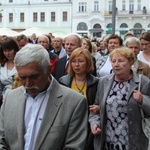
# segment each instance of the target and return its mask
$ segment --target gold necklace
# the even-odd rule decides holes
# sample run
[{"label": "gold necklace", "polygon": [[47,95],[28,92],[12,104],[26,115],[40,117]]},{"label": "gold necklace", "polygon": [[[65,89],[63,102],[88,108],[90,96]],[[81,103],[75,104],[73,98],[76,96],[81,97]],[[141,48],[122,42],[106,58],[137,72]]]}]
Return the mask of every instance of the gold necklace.
[{"label": "gold necklace", "polygon": [[78,87],[79,93],[82,93],[80,94],[84,95],[83,89],[84,89],[86,82],[86,78],[85,80],[82,88],[80,89],[77,84],[76,79],[75,77],[75,82],[77,89]]}]

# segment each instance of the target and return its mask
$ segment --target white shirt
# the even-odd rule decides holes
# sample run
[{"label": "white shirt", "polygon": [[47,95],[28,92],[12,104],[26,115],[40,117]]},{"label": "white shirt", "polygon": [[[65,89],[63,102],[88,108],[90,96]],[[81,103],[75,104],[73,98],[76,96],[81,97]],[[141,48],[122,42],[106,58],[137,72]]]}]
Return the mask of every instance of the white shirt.
[{"label": "white shirt", "polygon": [[46,108],[50,93],[51,86],[53,81],[53,77],[52,76],[52,80],[50,85],[47,90],[40,93],[34,98],[32,98],[29,94],[25,93],[27,97],[26,102],[25,112],[24,121],[25,125],[25,129],[24,142],[25,140],[24,150],[34,150],[34,148],[36,140],[37,135],[43,118],[44,113]]},{"label": "white shirt", "polygon": [[112,67],[110,60],[110,58],[108,56],[107,59],[105,63],[101,69],[100,68],[99,73],[100,77],[107,75],[109,75],[111,73]]},{"label": "white shirt", "polygon": [[143,52],[142,52],[138,55],[138,59],[143,62],[149,65],[150,67],[150,61],[147,61],[143,55]]}]

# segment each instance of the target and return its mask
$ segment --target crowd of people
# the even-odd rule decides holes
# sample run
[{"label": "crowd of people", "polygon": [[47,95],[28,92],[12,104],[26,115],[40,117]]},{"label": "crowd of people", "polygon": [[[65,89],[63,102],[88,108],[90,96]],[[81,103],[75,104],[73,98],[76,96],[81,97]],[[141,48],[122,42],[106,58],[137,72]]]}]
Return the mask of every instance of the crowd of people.
[{"label": "crowd of people", "polygon": [[[150,32],[143,32],[139,37],[135,37],[131,32],[127,32],[123,39],[117,34],[106,35],[99,40],[97,37],[90,38],[86,37],[82,37],[76,34],[68,34],[65,38],[59,37],[55,37],[50,33],[46,35],[37,36],[34,32],[30,38],[25,35],[20,35],[16,37],[1,36],[0,41],[0,133],[0,150],[8,149],[33,150],[133,150],[148,150],[149,140],[142,130],[142,120],[141,109],[145,118],[150,118]],[[138,90],[139,84],[141,88]]]}]

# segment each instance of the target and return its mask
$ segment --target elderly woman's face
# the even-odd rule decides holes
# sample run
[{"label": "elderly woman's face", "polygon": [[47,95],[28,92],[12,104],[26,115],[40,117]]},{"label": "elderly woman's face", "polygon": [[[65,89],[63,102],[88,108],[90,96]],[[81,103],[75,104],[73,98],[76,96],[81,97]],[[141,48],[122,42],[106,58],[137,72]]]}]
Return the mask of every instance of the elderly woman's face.
[{"label": "elderly woman's face", "polygon": [[135,54],[135,58],[137,58],[138,53],[139,55],[140,48],[138,44],[136,43],[131,43],[130,45],[129,43],[127,47],[131,49],[134,53]]},{"label": "elderly woman's face", "polygon": [[130,71],[131,65],[132,65],[125,56],[118,54],[114,54],[112,57],[111,64],[112,62],[112,67],[113,71],[115,74],[116,75],[128,74]]}]

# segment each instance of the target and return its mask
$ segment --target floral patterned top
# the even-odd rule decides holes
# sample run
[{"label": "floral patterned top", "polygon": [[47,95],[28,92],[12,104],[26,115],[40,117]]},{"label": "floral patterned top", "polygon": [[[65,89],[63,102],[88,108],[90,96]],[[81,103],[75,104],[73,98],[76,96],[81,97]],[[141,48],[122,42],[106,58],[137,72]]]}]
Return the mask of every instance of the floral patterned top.
[{"label": "floral patterned top", "polygon": [[105,140],[104,149],[107,150],[129,150],[129,146],[128,131],[128,123],[127,108],[128,98],[127,100],[128,93],[130,89],[130,81],[132,80],[127,80],[129,81],[123,82],[114,81],[113,84],[112,88],[106,100],[106,114],[107,118],[106,123]]}]

